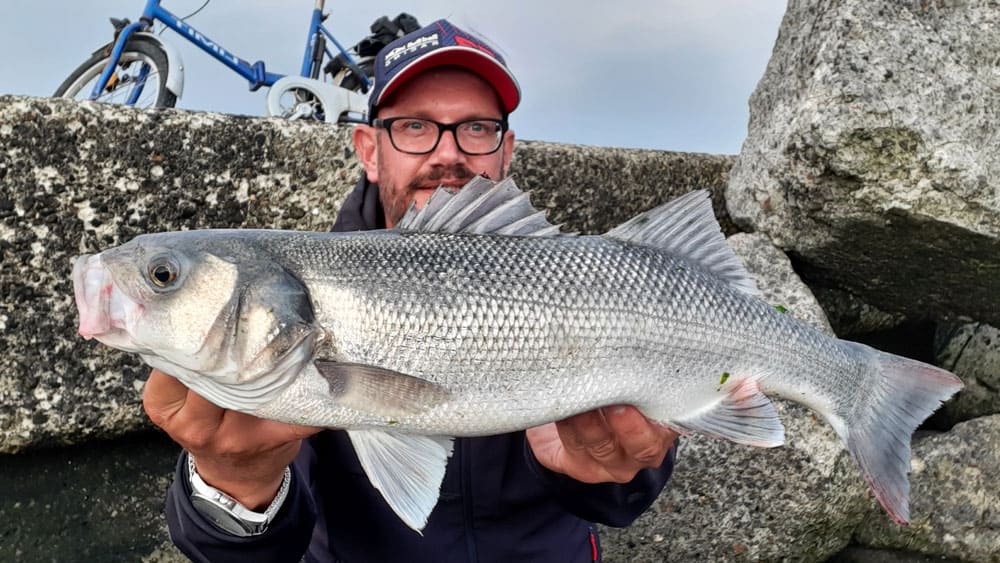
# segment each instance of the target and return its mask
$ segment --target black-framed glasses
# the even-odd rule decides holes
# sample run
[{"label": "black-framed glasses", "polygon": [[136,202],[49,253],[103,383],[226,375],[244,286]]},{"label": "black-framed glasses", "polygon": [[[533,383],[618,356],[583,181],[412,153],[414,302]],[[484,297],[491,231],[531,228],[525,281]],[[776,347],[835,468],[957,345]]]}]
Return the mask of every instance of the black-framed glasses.
[{"label": "black-framed glasses", "polygon": [[382,118],[373,119],[372,124],[386,130],[393,147],[397,150],[408,154],[419,155],[431,153],[436,149],[444,132],[449,130],[453,133],[458,149],[468,155],[484,155],[493,153],[499,149],[508,126],[506,119],[473,119],[447,124],[423,118],[409,117]]}]

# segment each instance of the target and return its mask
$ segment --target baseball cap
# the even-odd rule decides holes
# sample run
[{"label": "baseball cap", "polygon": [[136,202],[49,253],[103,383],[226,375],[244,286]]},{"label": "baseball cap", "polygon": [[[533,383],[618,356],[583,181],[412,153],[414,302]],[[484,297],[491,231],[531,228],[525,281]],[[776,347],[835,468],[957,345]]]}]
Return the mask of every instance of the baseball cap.
[{"label": "baseball cap", "polygon": [[502,57],[481,38],[459,29],[444,18],[395,40],[379,51],[376,57],[374,86],[369,98],[369,120],[374,118],[379,105],[397,89],[415,75],[430,68],[453,65],[468,69],[486,80],[498,93],[505,113],[510,113],[518,106],[520,99],[519,85]]}]

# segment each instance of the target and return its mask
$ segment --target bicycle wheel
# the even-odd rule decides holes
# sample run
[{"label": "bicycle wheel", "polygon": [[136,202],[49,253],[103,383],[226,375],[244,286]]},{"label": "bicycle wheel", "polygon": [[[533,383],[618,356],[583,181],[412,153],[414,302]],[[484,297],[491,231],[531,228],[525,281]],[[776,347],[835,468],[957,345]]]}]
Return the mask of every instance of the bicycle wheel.
[{"label": "bicycle wheel", "polygon": [[[117,66],[104,90],[97,100],[104,103],[119,104],[127,104],[138,88],[138,97],[133,105],[140,108],[153,107],[173,107],[176,102],[176,95],[167,88],[168,60],[166,54],[161,47],[150,41],[140,38],[133,38],[127,42]],[[86,61],[73,71],[54,93],[55,97],[71,98],[81,100],[88,100],[92,90],[109,60],[111,46],[109,45],[98,50]]]},{"label": "bicycle wheel", "polygon": [[312,79],[292,75],[281,78],[270,87],[266,100],[267,115],[293,120],[307,120],[324,121],[328,123],[338,123],[344,120],[355,122],[350,117],[364,114],[367,109],[367,97],[355,92]]},{"label": "bicycle wheel", "polygon": [[[324,121],[326,117],[322,101],[315,91],[307,85],[299,85],[279,90],[271,89],[267,100],[269,114],[291,120],[299,119]],[[271,96],[271,92],[276,93]]]}]

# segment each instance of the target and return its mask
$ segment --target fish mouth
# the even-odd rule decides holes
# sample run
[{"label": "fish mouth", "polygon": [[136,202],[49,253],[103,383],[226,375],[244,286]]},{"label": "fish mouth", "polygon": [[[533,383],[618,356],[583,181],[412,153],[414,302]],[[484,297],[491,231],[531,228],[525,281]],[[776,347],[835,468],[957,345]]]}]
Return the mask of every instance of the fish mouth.
[{"label": "fish mouth", "polygon": [[100,255],[82,255],[75,261],[73,271],[74,294],[79,316],[78,334],[86,339],[95,338],[102,342],[114,340],[117,347],[121,345],[122,336],[126,336],[142,312],[142,305],[132,300],[117,287],[110,272],[102,263]]}]

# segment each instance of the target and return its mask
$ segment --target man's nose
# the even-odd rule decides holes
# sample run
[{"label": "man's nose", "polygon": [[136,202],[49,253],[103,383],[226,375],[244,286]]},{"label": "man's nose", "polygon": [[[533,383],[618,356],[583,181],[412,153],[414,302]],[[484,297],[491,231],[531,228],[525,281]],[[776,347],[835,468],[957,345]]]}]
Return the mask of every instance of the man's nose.
[{"label": "man's nose", "polygon": [[441,163],[454,163],[464,161],[467,155],[459,149],[454,131],[444,131],[435,150],[431,154],[431,159]]}]

